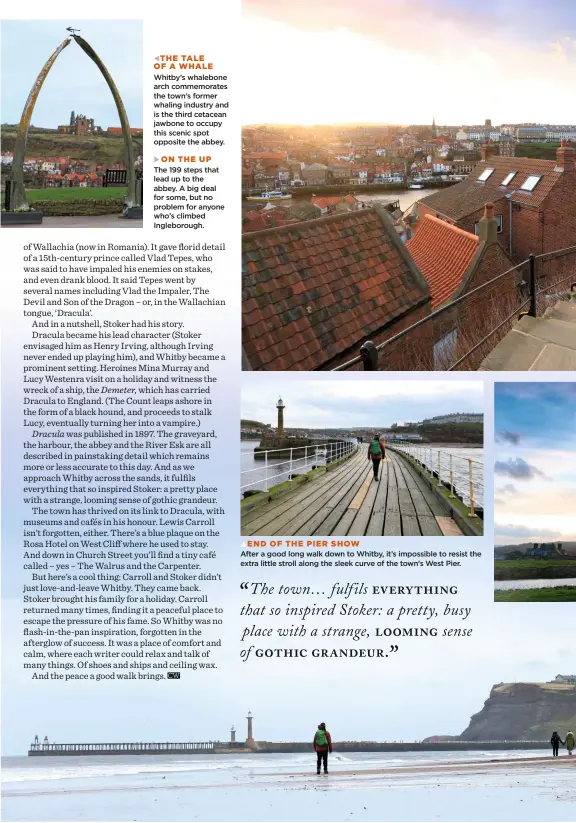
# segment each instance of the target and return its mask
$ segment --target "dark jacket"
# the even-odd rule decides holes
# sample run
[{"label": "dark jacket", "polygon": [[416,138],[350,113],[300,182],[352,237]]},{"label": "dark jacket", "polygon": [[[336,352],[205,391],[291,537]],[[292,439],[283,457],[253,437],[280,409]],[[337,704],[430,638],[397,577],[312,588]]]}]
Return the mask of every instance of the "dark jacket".
[{"label": "dark jacket", "polygon": [[561,740],[560,736],[556,733],[554,733],[551,738],[550,741],[552,747],[561,746],[559,745],[564,745],[564,741]]},{"label": "dark jacket", "polygon": [[313,747],[316,752],[322,752],[327,751],[332,754],[332,744],[331,737],[330,733],[324,729],[327,741],[327,746],[323,746],[317,745],[316,741],[317,737],[317,733],[315,733],[313,741]]}]

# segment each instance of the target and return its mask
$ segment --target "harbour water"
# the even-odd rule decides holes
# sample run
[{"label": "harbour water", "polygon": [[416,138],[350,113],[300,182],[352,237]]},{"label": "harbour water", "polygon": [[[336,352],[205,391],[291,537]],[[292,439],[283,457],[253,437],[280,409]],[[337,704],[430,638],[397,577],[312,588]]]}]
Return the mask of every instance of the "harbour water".
[{"label": "harbour water", "polygon": [[370,206],[373,203],[380,203],[384,205],[397,201],[400,203],[400,208],[404,213],[408,210],[418,201],[440,190],[441,189],[426,188],[428,189],[409,189],[404,191],[394,192],[386,192],[370,194],[363,194],[355,195],[359,201],[363,202]]},{"label": "harbour water", "polygon": [[254,449],[260,445],[260,440],[242,440],[241,445],[241,494],[248,490],[265,490],[276,484],[287,481],[291,474],[303,474],[314,466],[323,466],[326,461],[326,451],[322,444],[304,447],[305,454],[290,461],[285,459],[285,455],[279,460],[272,451],[266,460],[254,458]]},{"label": "harbour water", "polygon": [[[440,477],[443,482],[450,484],[450,465],[452,465],[455,493],[460,496],[465,504],[469,506],[470,500],[469,458],[472,462],[472,475],[474,491],[474,502],[477,507],[483,508],[484,502],[484,461],[482,448],[451,446],[442,447],[425,444],[419,444],[409,448],[409,453],[419,460],[430,470],[437,473],[440,465]],[[403,448],[402,444],[396,444],[399,449]],[[440,456],[440,464],[438,464],[438,456]]]}]

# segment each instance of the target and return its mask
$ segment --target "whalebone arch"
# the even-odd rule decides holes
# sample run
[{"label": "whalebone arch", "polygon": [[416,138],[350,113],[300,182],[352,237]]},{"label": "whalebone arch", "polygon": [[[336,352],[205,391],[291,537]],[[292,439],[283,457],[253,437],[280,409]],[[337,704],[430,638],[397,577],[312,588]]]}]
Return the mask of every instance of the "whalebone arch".
[{"label": "whalebone arch", "polygon": [[12,211],[29,211],[24,183],[24,163],[27,139],[33,112],[42,87],[57,58],[73,39],[96,65],[106,81],[116,105],[121,125],[124,142],[127,173],[127,193],[125,201],[125,208],[130,209],[135,205],[136,197],[135,164],[134,151],[128,118],[121,96],[105,64],[88,42],[77,34],[73,34],[63,41],[50,56],[37,76],[26,101],[18,127],[14,148],[12,168]]}]

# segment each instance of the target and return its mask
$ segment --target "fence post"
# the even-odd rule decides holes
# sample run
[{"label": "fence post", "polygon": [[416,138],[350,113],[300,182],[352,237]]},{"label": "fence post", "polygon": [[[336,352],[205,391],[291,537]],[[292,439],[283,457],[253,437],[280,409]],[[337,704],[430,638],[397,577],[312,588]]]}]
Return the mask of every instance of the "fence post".
[{"label": "fence post", "polygon": [[532,317],[537,317],[537,303],[536,284],[535,263],[536,259],[534,254],[529,254],[529,277],[530,299],[530,306],[528,314]]},{"label": "fence post", "polygon": [[378,366],[378,351],[375,345],[372,341],[368,341],[362,345],[360,349],[360,355],[362,359],[364,370],[372,371],[373,370],[377,370]]},{"label": "fence post", "polygon": [[439,450],[437,451],[438,463],[438,481],[437,485],[439,488],[442,484],[441,479],[441,454]]},{"label": "fence post", "polygon": [[474,502],[474,489],[472,469],[472,460],[468,457],[469,467],[469,476],[470,498],[470,508],[469,517],[478,517],[475,513]]},{"label": "fence post", "polygon": [[12,180],[6,180],[5,186],[5,190],[4,203],[5,211],[7,212],[11,211],[11,202],[12,184]]},{"label": "fence post", "polygon": [[289,480],[290,481],[292,480],[293,464],[293,449],[291,446],[290,451],[290,459]]},{"label": "fence post", "polygon": [[453,475],[453,457],[451,453],[450,456],[450,493],[449,497],[451,498],[455,498],[454,492]]},{"label": "fence post", "polygon": [[265,450],[265,491],[268,491],[268,450]]}]

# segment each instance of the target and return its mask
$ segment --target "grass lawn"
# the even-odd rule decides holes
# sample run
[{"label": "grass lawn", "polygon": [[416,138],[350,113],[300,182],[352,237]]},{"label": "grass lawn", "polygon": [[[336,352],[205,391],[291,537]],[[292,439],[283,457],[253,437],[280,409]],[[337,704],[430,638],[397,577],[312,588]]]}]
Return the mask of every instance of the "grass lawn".
[{"label": "grass lawn", "polygon": [[496,560],[494,564],[494,576],[496,580],[533,580],[544,579],[548,580],[561,577],[576,577],[576,559],[568,558],[560,558],[547,560]]},{"label": "grass lawn", "polygon": [[123,198],[127,192],[127,187],[97,187],[93,188],[83,187],[66,187],[60,188],[27,189],[26,192],[29,203],[40,200],[60,200],[93,199],[104,199]]},{"label": "grass lawn", "polygon": [[559,586],[547,588],[531,589],[496,590],[494,594],[494,602],[576,602],[576,586]]},{"label": "grass lawn", "polygon": [[540,579],[550,579],[568,577],[576,577],[576,559],[568,558],[553,559],[495,560],[495,578],[499,580]]}]

